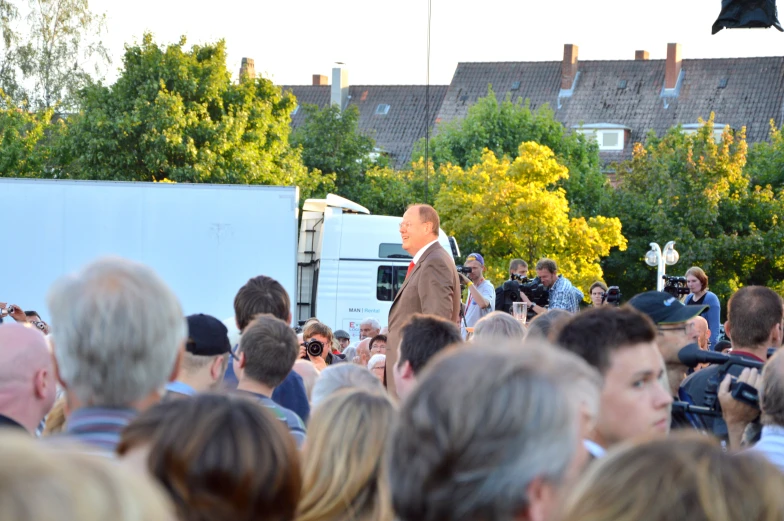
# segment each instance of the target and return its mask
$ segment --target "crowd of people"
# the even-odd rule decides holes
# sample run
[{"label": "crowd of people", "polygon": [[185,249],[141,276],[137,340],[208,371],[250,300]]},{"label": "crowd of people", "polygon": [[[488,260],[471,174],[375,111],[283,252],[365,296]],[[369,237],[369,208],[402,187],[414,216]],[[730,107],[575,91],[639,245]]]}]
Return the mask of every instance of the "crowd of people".
[{"label": "crowd of people", "polygon": [[[574,307],[577,291],[548,258],[538,261],[535,271],[550,292],[551,306],[533,306],[534,319],[524,324],[505,311],[494,311],[495,290],[483,279],[484,259],[477,253],[467,257],[471,273],[458,274],[451,258],[438,242],[438,215],[431,207],[416,204],[405,213],[400,229],[403,246],[413,258],[385,325],[372,317],[361,322],[359,342],[313,317],[298,332],[292,327],[291,302],[283,286],[267,275],[253,277],[237,290],[233,308],[239,339],[233,343],[227,324],[207,314],[184,315],[177,297],[150,267],[122,258],[99,259],[54,284],[48,296],[51,326],[18,306],[0,303],[8,318],[0,328],[0,518],[9,520],[232,521],[253,520],[356,521],[595,521],[784,520],[784,358],[775,351],[783,342],[784,302],[772,289],[754,286],[741,288],[728,300],[726,330],[731,343],[729,358],[709,349],[713,316],[702,316],[714,304],[698,271],[691,274],[700,285],[688,306],[667,293],[653,291],[634,296],[623,306]],[[461,286],[467,286],[467,302],[461,302]],[[515,261],[512,274],[526,270]]]}]

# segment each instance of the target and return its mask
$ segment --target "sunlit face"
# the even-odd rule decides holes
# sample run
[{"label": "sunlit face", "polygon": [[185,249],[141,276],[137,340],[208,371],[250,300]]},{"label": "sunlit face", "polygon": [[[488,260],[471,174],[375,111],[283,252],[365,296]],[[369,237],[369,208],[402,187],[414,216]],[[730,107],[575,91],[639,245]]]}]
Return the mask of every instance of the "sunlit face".
[{"label": "sunlit face", "polygon": [[593,306],[597,307],[603,305],[603,300],[605,292],[604,289],[599,286],[595,286],[591,291],[590,296]]},{"label": "sunlit face", "polygon": [[433,223],[422,223],[418,207],[412,207],[405,212],[401,223],[399,229],[401,236],[403,249],[413,256],[421,249],[435,238],[432,232]]},{"label": "sunlit face", "polygon": [[366,338],[371,338],[379,334],[379,330],[375,328],[371,324],[360,324],[360,340],[364,340]]},{"label": "sunlit face", "polygon": [[557,274],[553,273],[546,269],[536,270],[537,276],[545,287],[550,288],[556,282],[557,278]]},{"label": "sunlit face", "polygon": [[477,260],[472,260],[467,262],[463,265],[466,267],[470,267],[473,271],[469,274],[466,275],[471,281],[475,283],[482,278],[484,267]]},{"label": "sunlit face", "polygon": [[697,293],[703,290],[702,283],[696,277],[692,275],[688,275],[686,278],[686,284],[691,293]]},{"label": "sunlit face", "polygon": [[636,437],[654,434],[663,436],[669,432],[670,422],[670,405],[673,400],[669,392],[662,383],[663,369],[662,358],[655,343],[651,342],[618,349],[612,353],[610,367],[604,375],[604,386],[602,391],[599,417],[595,429],[607,447]]}]

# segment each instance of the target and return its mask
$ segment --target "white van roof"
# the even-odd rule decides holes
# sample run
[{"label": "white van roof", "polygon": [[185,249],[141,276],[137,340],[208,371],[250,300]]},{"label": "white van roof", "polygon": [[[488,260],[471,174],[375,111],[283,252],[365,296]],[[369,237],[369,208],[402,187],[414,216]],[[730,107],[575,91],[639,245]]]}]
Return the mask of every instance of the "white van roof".
[{"label": "white van roof", "polygon": [[352,213],[370,214],[370,211],[366,208],[349,200],[334,194],[328,194],[326,199],[310,199],[306,200],[303,206],[303,211],[309,211],[324,212],[327,207],[339,208]]}]

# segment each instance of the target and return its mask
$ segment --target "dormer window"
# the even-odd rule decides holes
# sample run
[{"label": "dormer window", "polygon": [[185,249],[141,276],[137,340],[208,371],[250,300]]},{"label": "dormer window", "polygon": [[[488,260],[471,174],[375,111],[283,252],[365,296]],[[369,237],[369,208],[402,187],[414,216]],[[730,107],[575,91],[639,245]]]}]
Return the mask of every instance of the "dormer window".
[{"label": "dormer window", "polygon": [[597,142],[600,151],[622,151],[629,138],[630,128],[619,124],[605,123],[597,123],[595,124],[589,124],[573,127],[576,131],[593,139]]},{"label": "dormer window", "polygon": [[388,104],[379,104],[376,109],[375,114],[378,115],[387,115],[390,109],[390,105]]},{"label": "dormer window", "polygon": [[[715,123],[714,125],[713,134],[714,142],[719,143],[722,141],[723,132],[726,125],[722,124]],[[701,126],[698,122],[695,124],[690,124],[682,125],[682,132],[686,135],[691,135],[697,133]]]}]

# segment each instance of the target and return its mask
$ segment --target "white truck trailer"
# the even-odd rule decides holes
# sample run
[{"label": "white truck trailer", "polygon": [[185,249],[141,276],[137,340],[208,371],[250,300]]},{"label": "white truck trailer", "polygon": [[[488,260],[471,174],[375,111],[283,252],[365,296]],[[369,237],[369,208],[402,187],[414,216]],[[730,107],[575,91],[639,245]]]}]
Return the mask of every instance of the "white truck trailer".
[{"label": "white truck trailer", "polygon": [[[233,299],[238,289],[252,276],[263,274],[278,279],[290,295],[295,323],[314,316],[336,329],[346,329],[356,340],[361,319],[374,316],[384,325],[395,294],[403,280],[411,256],[403,250],[398,230],[401,217],[369,215],[368,209],[333,194],[322,200],[306,200],[298,235],[299,195],[297,187],[113,182],[0,178],[0,208],[5,224],[0,235],[0,301],[39,311],[47,319],[46,294],[53,281],[100,256],[117,255],[142,262],[152,267],[179,296],[186,314],[207,313],[222,319],[233,317]],[[440,241],[447,250],[458,256],[457,245],[441,231]]]}]

